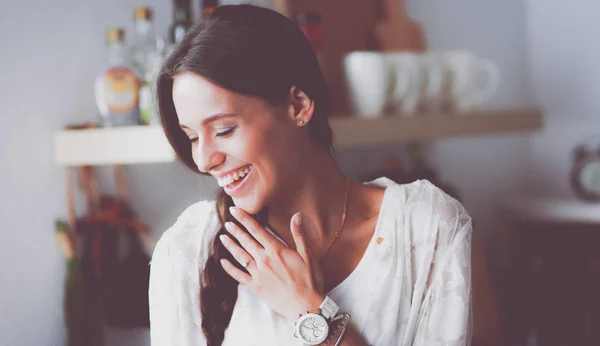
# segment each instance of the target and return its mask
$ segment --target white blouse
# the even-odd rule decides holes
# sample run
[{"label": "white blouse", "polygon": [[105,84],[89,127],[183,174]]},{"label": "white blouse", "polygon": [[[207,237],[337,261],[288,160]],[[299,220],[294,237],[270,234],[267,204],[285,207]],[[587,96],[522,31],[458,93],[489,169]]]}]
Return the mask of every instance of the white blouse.
[{"label": "white blouse", "polygon": [[[472,225],[470,216],[459,202],[426,180],[401,185],[383,177],[368,183],[386,187],[375,231],[364,255],[355,269],[344,281],[327,293],[340,307],[340,311],[350,313],[354,327],[369,345],[424,345],[449,346],[470,344],[471,328],[471,277],[470,252]],[[157,244],[152,257],[149,298],[152,346],[199,346],[207,345],[202,332],[199,302],[199,278],[219,225],[214,202],[204,201],[193,205],[183,212],[174,225],[164,233]],[[261,299],[239,284],[238,297],[230,323],[225,333],[224,346],[259,345],[263,346],[302,345],[293,335],[293,328],[290,322],[270,309]]]}]

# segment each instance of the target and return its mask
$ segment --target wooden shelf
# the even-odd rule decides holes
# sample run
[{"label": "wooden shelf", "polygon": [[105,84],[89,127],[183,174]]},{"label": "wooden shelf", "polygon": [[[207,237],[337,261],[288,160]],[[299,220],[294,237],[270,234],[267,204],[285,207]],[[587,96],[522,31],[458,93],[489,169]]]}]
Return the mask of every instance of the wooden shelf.
[{"label": "wooden shelf", "polygon": [[[337,148],[348,148],[362,146],[381,145],[402,142],[431,140],[452,137],[480,136],[534,131],[540,129],[543,124],[542,112],[537,108],[518,109],[474,112],[461,114],[426,114],[411,116],[386,115],[378,118],[344,117],[331,117],[331,123],[334,133]],[[159,125],[61,131],[54,135],[54,150],[56,163],[63,166],[133,164],[171,162],[175,161],[176,157]]]},{"label": "wooden shelf", "polygon": [[587,202],[573,198],[566,197],[562,197],[522,196],[505,200],[501,203],[501,207],[509,214],[533,220],[572,223],[600,224],[600,203]]},{"label": "wooden shelf", "polygon": [[455,137],[464,137],[497,135],[505,133],[529,132],[541,129],[543,125],[543,117],[540,108],[526,108],[505,110],[483,111],[455,114],[426,114],[411,116],[383,116],[379,118],[339,117],[333,117],[331,122],[336,138],[336,144],[338,148],[375,145],[380,145],[397,142],[423,141]]},{"label": "wooden shelf", "polygon": [[74,166],[91,165],[95,166],[125,164],[160,163],[176,161],[176,156],[163,132],[162,127],[158,126],[131,126],[124,127],[61,131],[54,135],[54,146],[55,162],[62,166]]}]

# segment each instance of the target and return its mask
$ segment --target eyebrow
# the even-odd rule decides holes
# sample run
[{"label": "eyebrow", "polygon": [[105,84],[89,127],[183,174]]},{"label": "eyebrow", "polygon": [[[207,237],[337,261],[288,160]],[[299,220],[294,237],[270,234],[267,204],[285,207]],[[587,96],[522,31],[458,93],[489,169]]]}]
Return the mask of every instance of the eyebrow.
[{"label": "eyebrow", "polygon": [[[235,117],[236,115],[237,114],[229,113],[220,113],[213,115],[203,120],[202,121],[202,126],[206,126],[209,124],[218,120]],[[190,128],[184,125],[180,125],[181,128],[186,128]]]}]

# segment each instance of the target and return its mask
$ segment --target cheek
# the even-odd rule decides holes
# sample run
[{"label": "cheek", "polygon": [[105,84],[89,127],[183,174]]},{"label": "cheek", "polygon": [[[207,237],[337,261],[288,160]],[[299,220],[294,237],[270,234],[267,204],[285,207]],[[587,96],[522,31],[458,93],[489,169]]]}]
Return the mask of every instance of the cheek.
[{"label": "cheek", "polygon": [[232,160],[234,165],[239,164],[244,164],[249,163],[258,164],[266,157],[268,157],[268,149],[269,145],[262,134],[254,131],[240,131],[240,133],[234,138],[223,141],[223,143],[220,147],[219,151],[226,155],[227,159]]}]

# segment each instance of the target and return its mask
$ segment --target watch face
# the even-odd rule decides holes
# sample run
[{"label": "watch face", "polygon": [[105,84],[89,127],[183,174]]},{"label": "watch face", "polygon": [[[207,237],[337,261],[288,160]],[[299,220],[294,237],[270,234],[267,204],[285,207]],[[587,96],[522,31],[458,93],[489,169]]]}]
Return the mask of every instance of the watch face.
[{"label": "watch face", "polygon": [[315,345],[323,342],[327,337],[329,328],[325,319],[321,316],[317,314],[307,314],[299,321],[298,332],[301,340],[310,345]]}]

